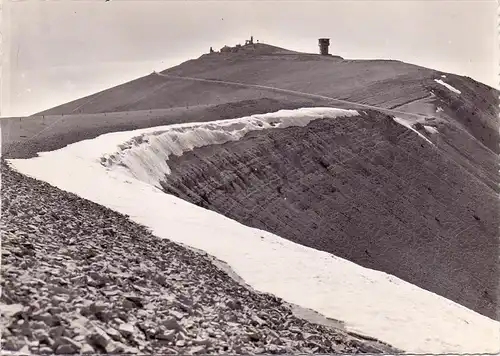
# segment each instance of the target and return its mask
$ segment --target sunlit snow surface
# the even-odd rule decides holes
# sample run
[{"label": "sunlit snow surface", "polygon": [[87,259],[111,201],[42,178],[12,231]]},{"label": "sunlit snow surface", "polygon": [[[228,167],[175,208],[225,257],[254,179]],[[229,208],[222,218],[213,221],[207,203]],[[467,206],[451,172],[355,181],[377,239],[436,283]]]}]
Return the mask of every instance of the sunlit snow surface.
[{"label": "sunlit snow surface", "polygon": [[408,128],[413,131],[422,138],[432,145],[435,145],[430,140],[412,126],[412,124],[408,121],[398,117],[394,117],[394,121]]},{"label": "sunlit snow surface", "polygon": [[331,108],[304,108],[293,111],[283,110],[273,113],[249,116],[236,119],[222,120],[215,122],[180,124],[140,130],[135,131],[134,137],[119,145],[119,151],[114,145],[111,149],[112,153],[103,155],[102,163],[108,167],[125,167],[125,173],[143,181],[154,185],[160,188],[159,182],[165,178],[165,174],[170,174],[170,169],[167,162],[170,155],[180,156],[184,152],[189,151],[199,147],[239,140],[248,132],[272,128],[285,128],[291,126],[305,126],[312,120],[324,118],[346,117],[357,116],[358,112],[354,110],[347,110]]},{"label": "sunlit snow surface", "polygon": [[435,79],[436,82],[444,86],[450,90],[458,94],[462,94],[460,93],[462,92],[452,86],[439,79]]},{"label": "sunlit snow surface", "polygon": [[431,134],[437,134],[439,132],[435,127],[426,125],[423,125],[424,129]]},{"label": "sunlit snow surface", "polygon": [[[344,321],[349,330],[376,337],[410,353],[494,353],[499,351],[499,323],[428,291],[424,290],[388,274],[365,268],[330,254],[299,245],[264,231],[247,227],[214,212],[209,211],[167,194],[144,181],[135,178],[122,166],[105,167],[101,161],[101,156],[120,152],[143,133],[169,130],[189,136],[188,131],[175,131],[174,128],[201,127],[207,124],[189,124],[107,134],[70,145],[57,151],[42,153],[39,157],[23,160],[10,160],[11,165],[19,171],[129,216],[134,221],[149,227],[156,236],[183,243],[204,251],[229,264],[237,274],[257,290],[271,293],[288,301],[317,311],[328,317]],[[258,120],[266,127],[274,118],[284,127],[290,124],[302,125],[315,118],[327,117],[348,120],[352,112],[318,108],[286,111],[247,118],[248,125],[259,127]],[[211,135],[202,130],[191,136],[199,138],[174,141],[185,142],[178,147],[173,144],[152,146],[144,145],[136,154],[151,155],[151,150],[169,148],[174,154],[214,139],[220,142],[241,137],[237,135],[225,136],[226,129],[232,121],[238,128],[246,119],[209,123],[214,130]],[[154,143],[153,135],[148,139]]]}]

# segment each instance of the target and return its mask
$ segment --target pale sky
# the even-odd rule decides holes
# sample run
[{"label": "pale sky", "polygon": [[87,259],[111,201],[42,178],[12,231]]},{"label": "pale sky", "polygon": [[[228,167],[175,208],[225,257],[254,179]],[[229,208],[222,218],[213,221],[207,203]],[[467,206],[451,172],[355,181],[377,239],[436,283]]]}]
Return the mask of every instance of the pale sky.
[{"label": "pale sky", "polygon": [[225,44],[243,43],[251,35],[263,42],[298,51],[317,52],[317,37],[331,37],[330,53],[347,58],[369,59],[374,58],[396,59],[440,70],[469,76],[492,87],[498,87],[497,69],[499,61],[496,37],[497,2],[493,0],[477,0],[365,1],[361,0],[341,1],[202,1],[92,0],[3,1],[2,43],[5,54],[2,70],[2,116],[28,115],[124,82],[148,74],[153,70],[161,70],[207,53],[210,46],[218,49]]}]

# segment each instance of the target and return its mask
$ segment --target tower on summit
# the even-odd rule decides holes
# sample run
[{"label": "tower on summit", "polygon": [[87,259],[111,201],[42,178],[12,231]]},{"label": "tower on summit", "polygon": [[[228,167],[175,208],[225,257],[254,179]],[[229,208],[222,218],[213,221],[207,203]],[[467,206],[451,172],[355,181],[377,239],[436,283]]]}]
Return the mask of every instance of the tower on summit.
[{"label": "tower on summit", "polygon": [[318,41],[318,42],[320,49],[320,54],[323,55],[329,55],[329,51],[330,39],[328,38],[320,38]]}]

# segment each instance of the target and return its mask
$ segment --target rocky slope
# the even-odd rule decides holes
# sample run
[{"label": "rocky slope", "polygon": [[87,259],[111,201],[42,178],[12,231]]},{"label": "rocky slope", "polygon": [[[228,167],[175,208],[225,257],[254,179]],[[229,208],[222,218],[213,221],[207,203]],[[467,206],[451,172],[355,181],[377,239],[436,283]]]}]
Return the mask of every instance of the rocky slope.
[{"label": "rocky slope", "polygon": [[[163,180],[165,191],[251,226],[261,228],[300,243],[333,253],[370,268],[385,271],[498,320],[498,157],[500,150],[498,124],[498,92],[473,80],[395,61],[356,61],[297,53],[262,45],[252,54],[209,54],[162,72],[170,77],[154,74],[46,111],[35,117],[2,119],[2,153],[5,158],[25,158],[108,132],[185,122],[212,121],[299,107],[328,106],[360,110],[360,117],[347,120],[318,120],[304,127],[250,133],[240,141],[200,148],[168,161],[173,173]],[[384,346],[361,341],[341,331],[322,328],[294,318],[279,299],[247,291],[209,263],[208,258],[154,237],[122,216],[2,167],[3,239],[2,302],[10,305],[2,322],[9,326],[6,341],[10,348],[27,347],[41,353],[79,349],[98,352],[124,350],[150,352],[340,352],[387,350]],[[421,121],[412,127],[426,138],[394,122],[386,109],[395,109]],[[255,335],[260,320],[266,322],[265,332]],[[31,292],[41,301],[28,308]],[[459,91],[451,90],[435,80],[444,80]],[[381,110],[370,110],[358,104],[375,105]],[[154,318],[152,309],[167,311]],[[172,298],[161,299],[158,290]],[[269,89],[257,88],[251,84],[266,85]],[[307,331],[299,334],[292,325]],[[275,88],[298,91],[286,93]],[[61,318],[53,316],[66,309]]]},{"label": "rocky slope", "polygon": [[218,353],[360,353],[396,352],[388,345],[349,334],[342,330],[309,323],[294,316],[288,306],[273,296],[256,293],[239,284],[212,263],[208,257],[165,240],[158,240],[142,227],[132,223],[124,216],[38,181],[12,171],[2,162],[2,226],[1,315],[2,349],[24,353],[46,354],[101,353],[209,354]]},{"label": "rocky slope", "polygon": [[[416,125],[425,139],[394,121],[392,117],[369,110],[353,118],[316,120],[305,127],[300,127],[252,132],[239,141],[198,148],[179,157],[171,156],[168,163],[172,171],[161,183],[165,191],[203,207],[213,210],[247,225],[269,231],[295,242],[332,253],[366,267],[387,272],[495,319],[498,306],[497,290],[498,278],[497,254],[498,248],[497,228],[500,222],[498,215],[498,181],[494,170],[499,158],[467,134],[447,122],[432,122]],[[473,157],[485,157],[483,164],[467,159],[466,152]]]}]

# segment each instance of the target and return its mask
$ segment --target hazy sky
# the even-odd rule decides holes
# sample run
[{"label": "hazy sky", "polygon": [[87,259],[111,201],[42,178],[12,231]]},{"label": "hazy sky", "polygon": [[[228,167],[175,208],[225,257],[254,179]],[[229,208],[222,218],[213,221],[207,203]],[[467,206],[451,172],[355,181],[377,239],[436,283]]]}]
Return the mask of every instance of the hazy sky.
[{"label": "hazy sky", "polygon": [[396,59],[454,73],[467,75],[488,85],[497,87],[498,47],[495,36],[496,28],[497,4],[496,0],[446,0],[338,1],[192,1],[102,0],[84,1],[80,0],[40,1],[36,0],[10,1],[3,0],[2,44],[5,53],[2,74],[2,116],[28,115],[149,73],[153,70],[161,70],[202,55],[212,46],[217,49],[226,44],[242,43],[251,35],[263,42],[299,51],[317,52],[317,37],[331,37],[330,52],[348,58],[381,58]]}]

